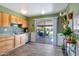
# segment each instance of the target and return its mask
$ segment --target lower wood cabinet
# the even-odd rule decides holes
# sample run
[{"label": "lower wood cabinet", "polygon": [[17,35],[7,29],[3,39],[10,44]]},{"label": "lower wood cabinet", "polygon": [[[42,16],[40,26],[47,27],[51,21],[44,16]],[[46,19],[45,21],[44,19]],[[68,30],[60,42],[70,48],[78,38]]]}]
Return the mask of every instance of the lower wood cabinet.
[{"label": "lower wood cabinet", "polygon": [[26,40],[25,34],[19,34],[21,35],[16,35],[15,38],[15,48],[16,48],[25,44],[25,38]]},{"label": "lower wood cabinet", "polygon": [[22,34],[20,38],[21,41],[20,42],[21,45],[24,45],[26,41],[25,42],[26,38],[26,35],[24,34]]},{"label": "lower wood cabinet", "polygon": [[0,54],[4,54],[10,51],[10,50],[14,50],[13,49],[21,46],[25,44],[26,40],[25,42],[26,36],[25,38],[26,34],[20,34],[18,35],[12,36],[10,36],[6,37],[8,36],[0,37]]},{"label": "lower wood cabinet", "polygon": [[0,41],[0,54],[6,53],[7,52],[13,49],[14,47],[14,37],[8,38],[7,38],[3,37],[5,38],[0,38],[0,39],[4,39],[6,40]]},{"label": "lower wood cabinet", "polygon": [[20,35],[16,35],[15,38],[15,43],[14,41],[15,45],[15,49],[16,48],[20,46]]}]

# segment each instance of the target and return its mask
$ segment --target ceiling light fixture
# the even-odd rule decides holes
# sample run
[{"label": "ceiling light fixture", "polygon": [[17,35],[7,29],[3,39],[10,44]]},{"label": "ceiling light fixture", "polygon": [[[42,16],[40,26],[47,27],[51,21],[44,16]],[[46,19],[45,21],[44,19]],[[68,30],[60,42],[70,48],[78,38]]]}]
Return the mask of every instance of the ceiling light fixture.
[{"label": "ceiling light fixture", "polygon": [[23,14],[27,14],[27,10],[22,9],[20,12]]},{"label": "ceiling light fixture", "polygon": [[46,11],[42,10],[41,14],[45,14],[45,12]]}]

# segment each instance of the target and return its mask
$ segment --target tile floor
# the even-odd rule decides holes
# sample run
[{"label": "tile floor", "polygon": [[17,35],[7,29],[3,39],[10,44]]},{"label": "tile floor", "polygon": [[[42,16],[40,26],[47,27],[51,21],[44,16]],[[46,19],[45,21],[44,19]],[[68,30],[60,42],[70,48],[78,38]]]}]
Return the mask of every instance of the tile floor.
[{"label": "tile floor", "polygon": [[50,36],[39,36],[37,33],[36,38],[36,42],[41,43],[49,44],[53,44],[53,35],[49,37]]},{"label": "tile floor", "polygon": [[58,47],[51,45],[47,44],[33,43],[28,43],[30,44],[25,44],[25,45],[15,49],[16,50],[10,51],[10,52],[5,55],[7,56],[63,56],[62,50]]}]

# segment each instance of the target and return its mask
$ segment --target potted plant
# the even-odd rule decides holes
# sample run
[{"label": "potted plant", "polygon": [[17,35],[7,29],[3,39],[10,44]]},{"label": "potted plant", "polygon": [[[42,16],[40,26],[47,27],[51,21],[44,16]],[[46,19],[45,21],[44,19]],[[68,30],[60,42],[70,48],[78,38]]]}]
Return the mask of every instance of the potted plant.
[{"label": "potted plant", "polygon": [[66,35],[66,42],[69,43],[74,43],[75,44],[76,43],[76,39],[74,38],[77,37],[73,35],[74,33],[71,29],[70,27],[66,27],[66,29],[64,29],[62,33],[65,37]]},{"label": "potted plant", "polygon": [[73,30],[69,27],[68,28],[69,22],[68,18],[67,20],[67,15],[66,15],[62,16],[63,23],[62,21],[63,29],[62,34],[65,38],[63,40],[63,44],[61,46],[63,53],[63,54],[67,55],[67,45],[66,47],[67,43],[70,44],[76,44],[76,39],[77,39],[76,35],[75,35]]},{"label": "potted plant", "polygon": [[67,43],[76,44],[77,36],[76,37],[75,33],[72,33],[69,39],[67,39]]}]

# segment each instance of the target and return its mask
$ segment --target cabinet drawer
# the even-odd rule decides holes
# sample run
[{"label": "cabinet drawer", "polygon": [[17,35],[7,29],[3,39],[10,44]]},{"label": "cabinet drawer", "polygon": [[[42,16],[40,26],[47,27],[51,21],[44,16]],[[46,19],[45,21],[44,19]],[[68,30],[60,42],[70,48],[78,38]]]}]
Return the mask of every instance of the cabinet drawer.
[{"label": "cabinet drawer", "polygon": [[14,39],[14,36],[10,36],[9,38],[9,36],[7,37],[3,36],[5,37],[0,37],[0,42],[10,40]]}]

